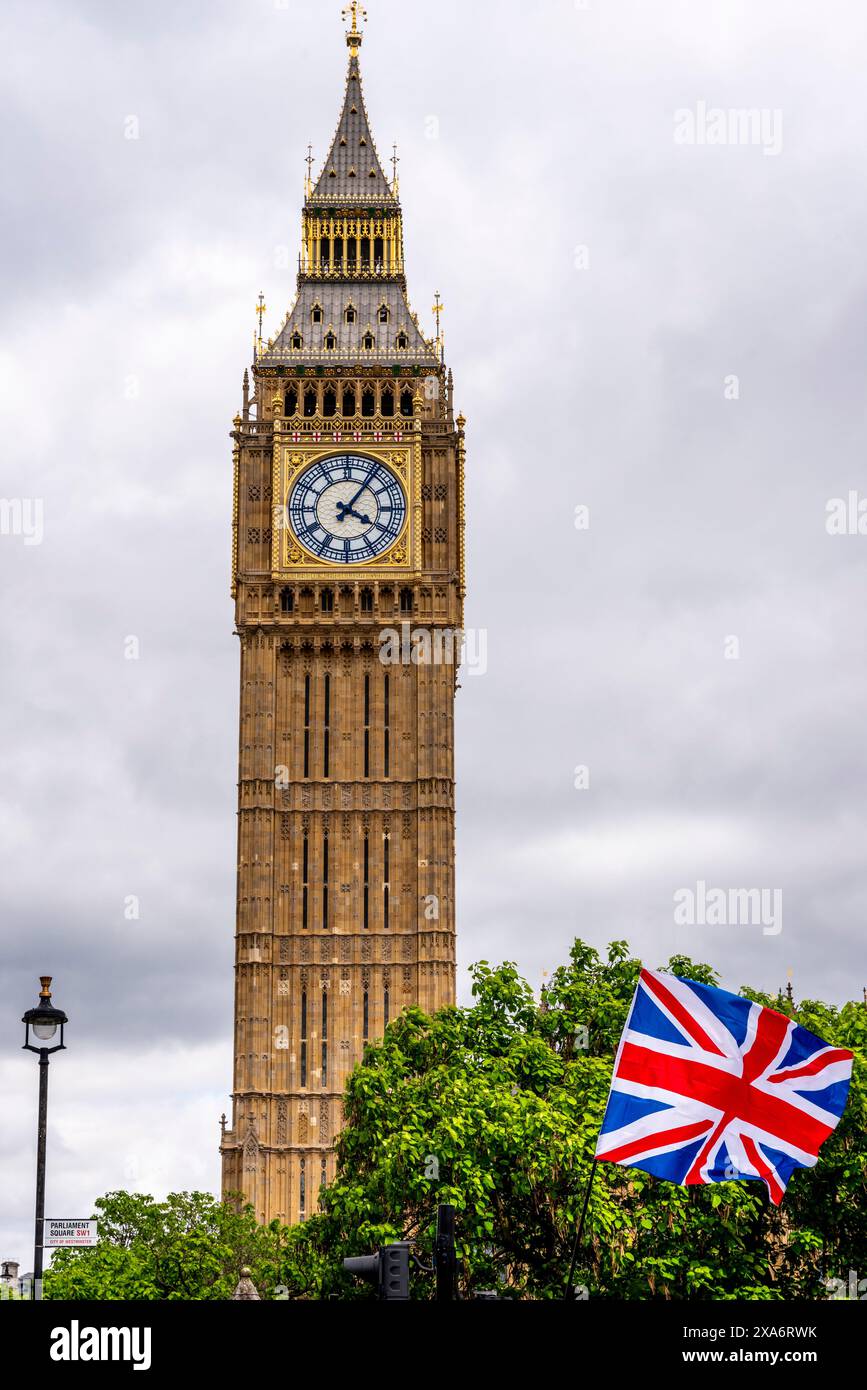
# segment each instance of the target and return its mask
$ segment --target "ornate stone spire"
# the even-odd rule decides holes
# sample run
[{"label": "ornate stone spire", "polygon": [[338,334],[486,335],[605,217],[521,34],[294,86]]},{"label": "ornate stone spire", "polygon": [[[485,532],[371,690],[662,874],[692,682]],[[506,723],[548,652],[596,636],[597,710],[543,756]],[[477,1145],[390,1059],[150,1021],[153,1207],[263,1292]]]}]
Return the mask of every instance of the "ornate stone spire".
[{"label": "ornate stone spire", "polygon": [[344,17],[352,16],[352,26],[347,35],[350,55],[343,108],[329,153],[319,178],[308,197],[309,204],[333,203],[384,206],[395,206],[397,201],[384,172],[376,149],[364,101],[358,55],[363,36],[358,27],[358,17],[367,15],[360,5],[354,4],[344,12]]}]

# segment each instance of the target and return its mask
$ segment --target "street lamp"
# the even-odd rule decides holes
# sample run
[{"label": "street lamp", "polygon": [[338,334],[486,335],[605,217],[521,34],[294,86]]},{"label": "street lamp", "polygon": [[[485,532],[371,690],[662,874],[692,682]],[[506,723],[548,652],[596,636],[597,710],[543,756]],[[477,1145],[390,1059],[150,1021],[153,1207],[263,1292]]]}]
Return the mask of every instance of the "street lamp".
[{"label": "street lamp", "polygon": [[[43,1238],[46,1151],[48,1066],[50,1053],[65,1049],[63,1038],[67,1015],[51,1005],[51,977],[40,977],[41,989],[37,1006],[25,1012],[21,1020],[25,1023],[25,1041],[23,1048],[39,1054],[39,1091],[36,1201],[34,1255],[32,1297],[37,1300],[42,1298]],[[49,1046],[57,1036],[59,1028],[59,1041]],[[36,1046],[31,1040],[31,1032],[36,1041]]]}]

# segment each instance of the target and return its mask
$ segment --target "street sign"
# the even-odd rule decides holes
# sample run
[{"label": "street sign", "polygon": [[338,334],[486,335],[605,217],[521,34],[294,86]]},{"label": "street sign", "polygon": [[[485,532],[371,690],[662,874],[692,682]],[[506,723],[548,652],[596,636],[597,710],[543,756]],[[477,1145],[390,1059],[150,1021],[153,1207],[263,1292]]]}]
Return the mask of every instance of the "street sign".
[{"label": "street sign", "polygon": [[97,1244],[97,1221],[89,1219],[53,1219],[45,1218],[43,1224],[43,1248],[75,1246],[93,1246]]}]

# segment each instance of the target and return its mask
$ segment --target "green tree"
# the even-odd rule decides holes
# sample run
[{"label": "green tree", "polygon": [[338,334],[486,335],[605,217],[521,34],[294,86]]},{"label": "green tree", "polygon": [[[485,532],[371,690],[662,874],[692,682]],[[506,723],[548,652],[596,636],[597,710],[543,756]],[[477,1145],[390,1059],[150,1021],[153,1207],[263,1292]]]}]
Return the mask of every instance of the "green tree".
[{"label": "green tree", "polygon": [[[251,1208],[196,1193],[175,1194],[160,1204],[145,1196],[114,1192],[97,1202],[100,1242],[91,1250],[59,1250],[46,1280],[47,1297],[70,1299],[227,1299],[242,1267],[249,1264],[262,1297],[365,1299],[374,1291],[344,1276],[341,1261],[395,1239],[411,1239],[422,1263],[430,1264],[438,1202],[457,1207],[461,1291],[495,1287],[515,1298],[552,1299],[562,1297],[572,1243],[610,1082],[612,1064],[641,966],[622,941],[611,944],[605,958],[578,940],[538,1001],[513,964],[474,966],[472,1006],[444,1009],[432,1017],[410,1008],[393,1023],[348,1080],[336,1178],[321,1197],[321,1210],[295,1229],[257,1225]],[[760,1182],[735,1182],[688,1190],[654,1179],[639,1170],[599,1164],[576,1279],[595,1299],[785,1299],[827,1297],[826,1279],[867,1272],[867,1006],[851,1003],[839,1010],[817,1001],[792,1004],[742,988],[743,995],[787,1013],[831,1043],[852,1049],[856,1058],[849,1103],[838,1129],[822,1148],[818,1167],[795,1173],[781,1208],[772,1208]],[[669,971],[709,984],[718,983],[712,968],[678,955],[668,962]],[[431,1298],[433,1278],[417,1268],[413,1274],[414,1297]]]},{"label": "green tree", "polygon": [[206,1193],[171,1194],[165,1202],[156,1203],[151,1196],[114,1191],[95,1202],[99,1241],[93,1248],[57,1250],[45,1280],[45,1298],[75,1300],[223,1300],[231,1297],[243,1266],[249,1266],[262,1298],[271,1297],[277,1284],[286,1232],[276,1222],[266,1228],[257,1224],[251,1208],[217,1201]]},{"label": "green tree", "polygon": [[[412,1239],[424,1264],[431,1260],[436,1203],[451,1202],[457,1209],[463,1291],[498,1286],[515,1297],[550,1299],[562,1296],[573,1232],[587,1181],[613,1063],[640,967],[623,941],[610,945],[606,959],[578,940],[567,964],[556,971],[539,1005],[512,963],[494,969],[483,961],[473,969],[473,1007],[445,1009],[432,1017],[410,1008],[391,1025],[383,1042],[370,1046],[348,1083],[336,1178],[321,1199],[321,1211],[288,1235],[282,1278],[294,1297],[371,1297],[373,1292],[346,1279],[340,1266],[344,1255],[365,1253],[392,1239]],[[597,1169],[578,1279],[594,1297],[703,1299],[825,1297],[824,1279],[864,1265],[867,1254],[867,1144],[865,1068],[867,1008],[851,1003],[841,1011],[810,1001],[797,1010],[798,1020],[830,1041],[856,1050],[855,1076],[847,1112],[836,1133],[823,1147],[818,1169],[796,1172],[781,1210],[769,1205],[763,1184],[743,1181],[687,1190],[652,1178],[639,1170],[604,1164]],[[711,967],[677,956],[667,969],[710,985],[718,981]],[[431,1297],[432,1279],[415,1272],[416,1296]],[[791,1013],[788,1001],[761,997],[745,989],[743,994]]]}]

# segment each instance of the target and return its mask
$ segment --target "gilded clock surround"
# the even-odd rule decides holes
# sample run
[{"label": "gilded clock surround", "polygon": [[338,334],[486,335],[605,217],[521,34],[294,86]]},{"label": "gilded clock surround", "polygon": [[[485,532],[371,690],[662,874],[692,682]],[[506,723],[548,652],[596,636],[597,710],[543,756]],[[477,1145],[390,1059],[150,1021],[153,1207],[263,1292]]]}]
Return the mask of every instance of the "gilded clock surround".
[{"label": "gilded clock surround", "polygon": [[[320,1187],[332,1177],[346,1078],[401,1008],[416,1005],[430,1013],[455,999],[454,708],[457,673],[453,665],[382,664],[381,633],[407,622],[445,636],[463,628],[465,420],[454,411],[452,375],[445,364],[437,295],[435,337],[425,336],[407,298],[403,219],[396,170],[388,180],[377,155],[361,89],[359,6],[353,5],[343,109],[319,178],[306,177],[296,298],[273,337],[263,340],[264,298],[260,297],[251,371],[244,372],[242,406],[233,423],[232,586],[241,660],[234,1067],[231,1120],[222,1129],[223,1192],[241,1194],[262,1221],[298,1222],[316,1210]],[[284,507],[293,481],[310,465],[345,451],[376,459],[398,475],[408,508],[403,532],[371,563],[340,564],[320,559],[293,542]]]},{"label": "gilded clock surround", "polygon": [[[271,496],[280,500],[274,507],[272,529],[272,577],[276,583],[285,575],[314,577],[324,571],[338,575],[352,573],[363,568],[368,575],[379,577],[402,571],[421,573],[421,463],[420,458],[421,436],[411,444],[383,446],[367,442],[377,431],[362,432],[356,428],[332,432],[330,444],[286,444],[282,442],[283,431],[275,421],[274,464]],[[407,499],[407,518],[397,539],[373,563],[346,565],[313,556],[295,536],[286,517],[288,498],[295,481],[307,468],[321,460],[356,451],[383,464],[397,475]],[[342,447],[348,434],[353,445]]]}]

